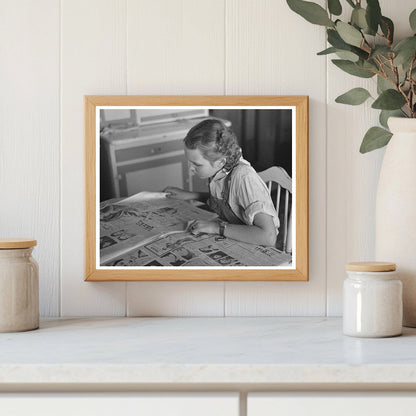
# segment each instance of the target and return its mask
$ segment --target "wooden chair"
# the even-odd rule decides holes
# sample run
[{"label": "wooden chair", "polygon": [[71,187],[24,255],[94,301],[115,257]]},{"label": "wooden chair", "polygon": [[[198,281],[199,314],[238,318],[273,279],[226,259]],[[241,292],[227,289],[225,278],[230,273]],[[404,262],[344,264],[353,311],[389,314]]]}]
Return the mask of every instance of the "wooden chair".
[{"label": "wooden chair", "polygon": [[258,173],[261,178],[266,184],[271,195],[274,182],[277,186],[277,191],[275,203],[275,207],[279,216],[280,211],[281,195],[283,190],[284,196],[284,204],[283,221],[281,221],[280,228],[283,232],[283,252],[292,253],[292,227],[290,195],[292,192],[292,179],[282,167],[272,166],[266,170]]}]

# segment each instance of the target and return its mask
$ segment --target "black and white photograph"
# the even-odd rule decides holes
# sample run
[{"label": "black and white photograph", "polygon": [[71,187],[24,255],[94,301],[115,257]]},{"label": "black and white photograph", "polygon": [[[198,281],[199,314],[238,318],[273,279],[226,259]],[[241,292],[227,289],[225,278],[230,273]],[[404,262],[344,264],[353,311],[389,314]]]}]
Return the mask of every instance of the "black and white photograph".
[{"label": "black and white photograph", "polygon": [[292,267],[292,240],[293,232],[292,211],[293,194],[292,190],[294,143],[294,108],[286,107],[261,109],[221,107],[179,107],[161,108],[125,107],[121,108],[101,107],[99,113],[100,152],[99,175],[100,222],[99,226],[100,266],[105,267]]},{"label": "black and white photograph", "polygon": [[307,280],[308,260],[308,96],[85,96],[86,230],[86,272],[89,280]]}]

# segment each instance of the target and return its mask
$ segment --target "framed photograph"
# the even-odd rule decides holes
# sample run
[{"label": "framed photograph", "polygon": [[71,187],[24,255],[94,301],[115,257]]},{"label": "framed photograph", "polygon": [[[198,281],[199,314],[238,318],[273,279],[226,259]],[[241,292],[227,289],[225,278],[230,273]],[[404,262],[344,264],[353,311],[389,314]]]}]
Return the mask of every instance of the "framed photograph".
[{"label": "framed photograph", "polygon": [[86,281],[198,281],[207,280],[240,281],[308,281],[308,96],[85,96],[85,147],[86,237],[85,241]]}]

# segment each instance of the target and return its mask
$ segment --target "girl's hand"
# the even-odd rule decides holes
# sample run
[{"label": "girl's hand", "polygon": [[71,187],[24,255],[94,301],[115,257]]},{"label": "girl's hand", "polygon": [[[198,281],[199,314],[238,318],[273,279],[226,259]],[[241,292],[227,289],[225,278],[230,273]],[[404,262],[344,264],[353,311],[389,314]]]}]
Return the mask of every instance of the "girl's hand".
[{"label": "girl's hand", "polygon": [[167,193],[166,197],[169,198],[183,200],[188,200],[195,199],[194,197],[194,193],[187,191],[184,190],[180,188],[174,187],[168,187],[163,190],[163,192]]},{"label": "girl's hand", "polygon": [[199,233],[214,234],[218,234],[219,230],[219,226],[218,222],[214,221],[194,220],[189,223],[187,229],[191,234],[196,235],[201,234]]}]

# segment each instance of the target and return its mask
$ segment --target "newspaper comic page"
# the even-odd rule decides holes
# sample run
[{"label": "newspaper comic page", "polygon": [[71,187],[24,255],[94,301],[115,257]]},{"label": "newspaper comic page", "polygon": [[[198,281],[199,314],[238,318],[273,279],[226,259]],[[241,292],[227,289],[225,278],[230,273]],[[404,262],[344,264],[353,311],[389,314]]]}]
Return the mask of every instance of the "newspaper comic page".
[{"label": "newspaper comic page", "polygon": [[[100,207],[100,264],[106,263],[111,259],[132,249],[144,245],[159,236],[174,232],[185,231],[188,222],[197,218],[209,220],[214,218],[215,214],[196,207],[188,202],[166,198],[164,193],[154,193],[142,192],[132,197],[113,203],[103,202]],[[151,198],[148,194],[153,194]]]},{"label": "newspaper comic page", "polygon": [[215,218],[215,214],[199,208],[186,201],[175,200],[167,198],[159,193],[140,193],[132,197],[113,203],[103,202],[100,208],[100,262],[102,266],[115,267],[175,266],[179,267],[188,266],[233,267],[256,266],[272,267],[279,266],[288,266],[291,262],[291,255],[283,252],[273,247],[267,247],[244,243],[216,235],[205,234],[193,235],[185,230],[188,222],[195,219],[202,219],[209,220]]}]

